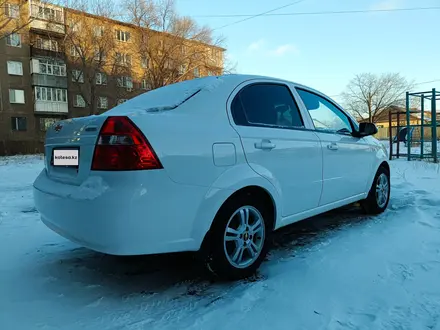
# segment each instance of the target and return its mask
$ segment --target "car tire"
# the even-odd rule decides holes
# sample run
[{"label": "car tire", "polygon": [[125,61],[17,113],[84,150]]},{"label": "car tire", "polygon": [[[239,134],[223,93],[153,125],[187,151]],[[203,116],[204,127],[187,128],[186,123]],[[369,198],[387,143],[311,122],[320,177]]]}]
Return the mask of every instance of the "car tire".
[{"label": "car tire", "polygon": [[376,174],[371,187],[367,198],[361,202],[361,206],[365,213],[374,215],[379,214],[385,211],[387,207],[389,202],[391,189],[390,180],[390,175],[389,171],[385,166],[380,166]]},{"label": "car tire", "polygon": [[236,280],[246,278],[253,275],[259,267],[267,254],[268,243],[268,235],[272,232],[273,215],[270,207],[258,198],[249,194],[244,194],[235,197],[225,203],[221,208],[215,218],[210,232],[209,245],[209,250],[205,259],[205,264],[208,270],[216,277],[225,280]]}]

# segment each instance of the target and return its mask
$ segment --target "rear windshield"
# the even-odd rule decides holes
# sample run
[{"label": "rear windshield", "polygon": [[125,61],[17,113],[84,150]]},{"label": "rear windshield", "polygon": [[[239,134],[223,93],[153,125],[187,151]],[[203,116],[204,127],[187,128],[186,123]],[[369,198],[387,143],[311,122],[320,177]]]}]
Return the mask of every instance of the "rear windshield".
[{"label": "rear windshield", "polygon": [[218,77],[206,77],[204,78],[195,79],[169,85],[144,93],[106,112],[106,115],[116,112],[119,114],[126,112],[132,112],[135,110],[140,110],[148,112],[155,112],[171,110],[179,107],[179,106],[195,96],[202,90],[211,90],[221,83],[221,79]]}]

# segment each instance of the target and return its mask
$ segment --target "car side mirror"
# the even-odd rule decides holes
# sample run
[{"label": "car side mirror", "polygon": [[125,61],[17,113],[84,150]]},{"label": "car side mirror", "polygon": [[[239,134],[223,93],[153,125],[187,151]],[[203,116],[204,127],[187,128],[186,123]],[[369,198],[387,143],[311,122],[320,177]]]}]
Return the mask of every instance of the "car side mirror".
[{"label": "car side mirror", "polygon": [[379,132],[378,131],[377,127],[375,124],[366,122],[368,123],[360,123],[359,126],[359,130],[355,132],[354,136],[357,137],[361,138],[367,136],[374,135]]}]

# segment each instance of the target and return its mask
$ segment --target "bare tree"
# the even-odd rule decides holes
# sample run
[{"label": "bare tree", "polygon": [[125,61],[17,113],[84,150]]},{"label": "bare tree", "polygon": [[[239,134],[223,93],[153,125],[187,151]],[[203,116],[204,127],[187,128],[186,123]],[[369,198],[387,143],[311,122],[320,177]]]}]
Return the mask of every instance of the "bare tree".
[{"label": "bare tree", "polygon": [[380,75],[376,75],[371,73],[363,73],[355,76],[349,83],[345,91],[342,95],[345,105],[349,111],[359,118],[368,119],[369,122],[374,123],[384,111],[394,106],[404,107],[405,103],[405,93],[413,88],[414,83],[409,81],[397,73],[388,73]]},{"label": "bare tree", "polygon": [[142,71],[140,78],[148,83],[148,88],[158,88],[165,85],[203,75],[217,75],[223,72],[223,39],[214,37],[212,29],[206,26],[200,26],[191,18],[178,16],[173,0],[125,0],[125,5],[128,15],[128,20],[135,28],[134,42],[134,54],[141,63]]},{"label": "bare tree", "polygon": [[13,33],[17,33],[18,32],[30,24],[32,18],[30,18],[23,12],[27,7],[27,1],[23,0],[14,1],[8,0],[0,0],[0,39],[1,39]]},{"label": "bare tree", "polygon": [[[129,63],[122,60],[122,53],[118,52],[118,46],[114,31],[114,2],[110,0],[103,1],[99,0],[87,1],[89,0],[77,0],[74,2],[69,1],[69,6],[66,10],[67,27],[64,42],[68,56],[70,67],[74,69],[71,73],[71,79],[74,85],[74,89],[81,98],[73,101],[79,106],[84,106],[88,108],[90,114],[97,114],[100,108],[106,107],[100,101],[97,96],[97,86],[115,83],[125,75],[129,76],[131,71]],[[101,16],[97,19],[93,15]],[[113,95],[119,97],[123,95]]]}]

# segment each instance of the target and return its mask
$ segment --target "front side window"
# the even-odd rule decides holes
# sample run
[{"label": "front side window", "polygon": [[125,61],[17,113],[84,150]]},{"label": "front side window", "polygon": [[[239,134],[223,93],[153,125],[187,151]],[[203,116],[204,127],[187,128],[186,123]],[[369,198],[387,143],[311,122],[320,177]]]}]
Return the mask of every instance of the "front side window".
[{"label": "front side window", "polygon": [[245,87],[237,94],[232,103],[231,108],[232,115],[236,124],[246,126],[256,126],[278,128],[302,128],[304,125],[298,108],[288,87],[280,84],[272,84],[261,83],[250,85]]},{"label": "front side window", "polygon": [[301,89],[297,89],[298,92],[313,121],[316,130],[333,133],[350,134],[353,132],[352,126],[348,117],[338,108],[328,100],[311,92]]}]

